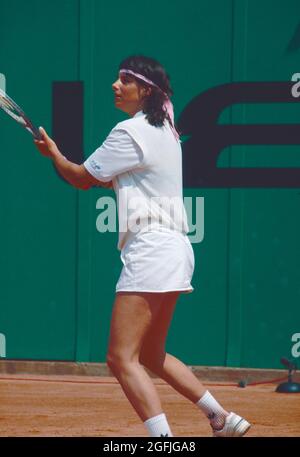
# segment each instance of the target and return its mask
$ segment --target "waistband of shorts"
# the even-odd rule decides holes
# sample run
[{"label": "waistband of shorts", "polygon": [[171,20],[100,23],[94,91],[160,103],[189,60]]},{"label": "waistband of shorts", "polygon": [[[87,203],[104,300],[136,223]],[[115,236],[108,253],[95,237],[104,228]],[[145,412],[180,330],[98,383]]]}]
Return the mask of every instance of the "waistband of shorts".
[{"label": "waistband of shorts", "polygon": [[154,225],[149,227],[139,230],[141,231],[135,232],[131,232],[129,231],[127,232],[121,247],[118,248],[122,251],[126,246],[130,242],[135,238],[143,234],[148,233],[164,233],[173,235],[175,234],[187,239],[188,237],[186,232],[179,231],[177,230],[173,230],[163,226]]}]

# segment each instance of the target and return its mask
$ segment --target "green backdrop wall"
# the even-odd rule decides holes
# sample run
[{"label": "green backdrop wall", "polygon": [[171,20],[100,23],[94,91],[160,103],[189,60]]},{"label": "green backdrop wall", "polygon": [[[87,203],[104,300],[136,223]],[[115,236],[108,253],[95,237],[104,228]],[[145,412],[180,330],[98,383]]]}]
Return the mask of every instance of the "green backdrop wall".
[{"label": "green backdrop wall", "polygon": [[[300,32],[300,9],[298,0],[144,0],[116,1],[98,0],[53,0],[49,2],[38,0],[0,0],[1,27],[0,32],[0,73],[5,75],[7,92],[29,112],[31,117],[52,132],[52,82],[57,81],[82,81],[84,85],[84,157],[101,144],[113,126],[126,116],[115,108],[111,86],[116,77],[119,62],[129,54],[140,53],[154,57],[163,63],[171,77],[176,119],[193,98],[207,89],[230,82],[255,81],[290,81],[293,74],[299,72]],[[121,270],[116,233],[99,233],[96,228],[97,200],[104,195],[114,196],[112,191],[93,189],[87,192],[77,191],[59,179],[50,163],[38,154],[29,135],[8,117],[0,112],[0,142],[2,170],[0,184],[1,213],[0,302],[0,333],[6,336],[6,359],[105,361],[110,319],[116,281]],[[184,188],[184,196],[204,197],[204,239],[199,243],[193,244],[196,260],[192,294],[180,298],[168,339],[168,350],[183,359],[187,364],[200,365],[279,368],[281,356],[290,357],[293,333],[300,332],[299,188],[281,189],[273,188],[225,189]],[[219,166],[300,167],[299,146],[234,146],[222,151]],[[298,123],[299,105],[240,105],[223,110],[219,123]]]}]

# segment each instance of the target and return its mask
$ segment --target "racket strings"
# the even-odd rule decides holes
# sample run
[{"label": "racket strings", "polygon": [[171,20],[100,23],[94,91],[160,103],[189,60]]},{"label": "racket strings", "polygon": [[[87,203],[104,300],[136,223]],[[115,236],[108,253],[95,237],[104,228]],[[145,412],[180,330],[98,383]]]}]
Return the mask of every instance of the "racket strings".
[{"label": "racket strings", "polygon": [[27,125],[23,117],[24,116],[24,112],[10,99],[1,90],[0,97],[0,105],[3,110],[7,112],[10,116],[23,125]]},{"label": "racket strings", "polygon": [[26,116],[22,109],[4,92],[0,88],[0,108],[1,108],[16,121],[24,127],[36,138],[40,139],[40,134],[37,128],[33,126],[33,125],[30,121]]},{"label": "racket strings", "polygon": [[3,110],[7,112],[10,116],[18,122],[25,126],[27,125],[25,121],[20,114],[17,113],[11,106],[7,106],[7,104],[3,104],[1,100],[0,99],[0,104]]}]

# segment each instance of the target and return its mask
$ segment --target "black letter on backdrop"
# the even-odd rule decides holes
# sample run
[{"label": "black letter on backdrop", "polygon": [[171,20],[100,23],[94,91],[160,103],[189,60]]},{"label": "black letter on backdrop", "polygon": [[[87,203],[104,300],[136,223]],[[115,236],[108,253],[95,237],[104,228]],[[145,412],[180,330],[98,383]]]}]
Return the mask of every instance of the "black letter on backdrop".
[{"label": "black letter on backdrop", "polygon": [[80,81],[76,81],[72,82],[53,82],[52,93],[52,136],[59,148],[70,161],[80,164],[84,161],[83,150],[83,83]]},{"label": "black letter on backdrop", "polygon": [[294,82],[244,82],[227,84],[212,88],[202,93],[191,101],[180,115],[178,122],[178,127],[182,134],[191,136],[186,142],[182,143],[183,155],[183,178],[185,187],[215,187],[300,187],[300,168],[216,168],[217,158],[223,149],[232,145],[300,145],[300,124],[293,124],[217,125],[218,118],[224,109],[234,104],[249,103],[299,103],[299,98],[294,98],[290,92]]}]

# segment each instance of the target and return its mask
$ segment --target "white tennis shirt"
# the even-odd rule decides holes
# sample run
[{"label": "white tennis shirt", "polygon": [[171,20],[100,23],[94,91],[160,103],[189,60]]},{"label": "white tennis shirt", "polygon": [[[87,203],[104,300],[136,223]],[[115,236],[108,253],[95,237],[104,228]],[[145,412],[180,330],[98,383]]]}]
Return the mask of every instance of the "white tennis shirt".
[{"label": "white tennis shirt", "polygon": [[102,145],[84,162],[84,166],[90,174],[100,181],[107,182],[112,180],[117,200],[119,223],[119,238],[118,247],[121,251],[127,242],[136,234],[149,230],[174,230],[185,234],[189,232],[186,213],[183,202],[182,187],[182,153],[180,141],[176,140],[167,120],[162,127],[156,127],[149,124],[144,113],[140,111],[131,118],[117,124],[111,131]]}]

